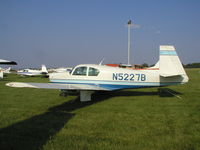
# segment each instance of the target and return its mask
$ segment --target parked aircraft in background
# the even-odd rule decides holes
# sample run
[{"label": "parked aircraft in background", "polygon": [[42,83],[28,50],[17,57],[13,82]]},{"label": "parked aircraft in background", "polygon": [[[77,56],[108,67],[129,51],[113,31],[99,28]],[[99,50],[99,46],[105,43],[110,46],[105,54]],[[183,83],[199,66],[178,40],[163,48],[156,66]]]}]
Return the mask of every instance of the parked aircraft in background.
[{"label": "parked aircraft in background", "polygon": [[62,68],[49,69],[47,70],[50,72],[60,73],[63,72],[69,72],[73,69],[72,68],[68,68],[60,67]]},{"label": "parked aircraft in background", "polygon": [[1,68],[0,66],[0,70],[2,70],[4,74],[5,73],[12,73],[10,72],[11,68],[12,67],[6,68]]},{"label": "parked aircraft in background", "polygon": [[[11,61],[0,59],[0,65],[17,65],[17,63],[13,61]],[[5,73],[9,73],[10,72],[10,68],[6,69],[0,68],[0,78],[3,78],[3,74]]]},{"label": "parked aircraft in background", "polygon": [[55,73],[50,74],[49,78],[51,83],[33,83],[11,82],[6,84],[7,86],[16,87],[44,88],[47,89],[58,89],[62,90],[71,91],[77,90],[80,91],[80,101],[91,101],[91,95],[96,91],[109,91],[125,89],[143,88],[150,87],[156,87],[174,85],[178,84],[182,84],[188,82],[188,77],[179,59],[175,50],[174,46],[160,46],[160,58],[157,64],[157,69],[154,67],[140,70],[138,69],[135,70],[131,69],[115,67],[106,66],[102,65],[84,64],[76,66],[71,72]]},{"label": "parked aircraft in background", "polygon": [[45,65],[42,65],[41,68],[41,70],[26,69],[20,70],[16,73],[23,76],[34,76],[43,75],[47,75],[48,73],[47,69]]}]

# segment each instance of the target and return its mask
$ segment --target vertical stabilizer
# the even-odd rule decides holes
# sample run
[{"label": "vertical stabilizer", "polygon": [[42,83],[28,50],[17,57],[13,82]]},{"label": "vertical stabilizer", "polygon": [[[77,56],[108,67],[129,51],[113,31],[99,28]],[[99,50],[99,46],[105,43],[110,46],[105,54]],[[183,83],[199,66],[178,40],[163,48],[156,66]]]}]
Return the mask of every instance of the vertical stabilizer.
[{"label": "vertical stabilizer", "polygon": [[41,67],[42,74],[43,73],[48,73],[46,66],[43,64]]},{"label": "vertical stabilizer", "polygon": [[160,48],[160,59],[159,61],[160,65],[159,63],[160,70],[159,68],[160,72],[160,75],[164,77],[175,76],[182,75],[186,75],[186,73],[178,56],[174,47],[175,46],[161,45]]},{"label": "vertical stabilizer", "polygon": [[6,69],[5,68],[4,73],[10,73],[11,67],[10,67]]},{"label": "vertical stabilizer", "polygon": [[0,79],[3,79],[3,70],[0,70]]}]

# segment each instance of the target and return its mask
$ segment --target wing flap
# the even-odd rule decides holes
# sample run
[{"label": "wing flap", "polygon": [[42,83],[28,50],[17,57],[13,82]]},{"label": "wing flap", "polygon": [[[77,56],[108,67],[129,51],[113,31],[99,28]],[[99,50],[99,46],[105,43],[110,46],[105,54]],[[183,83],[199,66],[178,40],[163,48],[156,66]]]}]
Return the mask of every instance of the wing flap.
[{"label": "wing flap", "polygon": [[94,85],[78,84],[65,84],[49,83],[32,83],[16,82],[9,82],[11,83],[7,83],[6,86],[15,87],[22,87],[20,88],[25,87],[34,88],[51,89],[58,89],[75,90],[96,90],[94,91],[99,90],[105,90],[103,91],[107,90],[107,89],[99,87],[100,86]]}]

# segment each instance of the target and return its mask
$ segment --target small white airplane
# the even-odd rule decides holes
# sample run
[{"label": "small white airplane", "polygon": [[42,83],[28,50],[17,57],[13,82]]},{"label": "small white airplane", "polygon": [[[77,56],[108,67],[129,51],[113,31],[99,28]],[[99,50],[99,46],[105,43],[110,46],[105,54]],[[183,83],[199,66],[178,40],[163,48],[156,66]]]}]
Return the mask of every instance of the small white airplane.
[{"label": "small white airplane", "polygon": [[12,73],[10,72],[11,68],[12,67],[5,68],[1,68],[0,66],[0,71],[1,69],[3,73],[8,73],[6,74]]},{"label": "small white airplane", "polygon": [[47,75],[48,73],[47,69],[45,65],[42,65],[41,68],[41,70],[26,69],[20,70],[16,73],[23,76],[34,76],[43,75]]},{"label": "small white airplane", "polygon": [[65,72],[71,72],[72,68],[68,68],[60,67],[62,68],[49,69],[47,70],[50,72],[60,73]]},{"label": "small white airplane", "polygon": [[[17,63],[13,61],[11,61],[0,59],[0,65],[17,65]],[[7,69],[0,68],[0,78],[3,78],[3,74],[5,73],[9,73],[11,68],[10,67]]]},{"label": "small white airplane", "polygon": [[51,83],[33,83],[11,82],[6,84],[7,86],[16,87],[23,87],[38,88],[67,90],[71,91],[76,90],[80,91],[80,101],[91,101],[91,95],[96,91],[109,91],[127,89],[141,88],[150,87],[157,87],[173,85],[186,83],[189,79],[179,59],[175,50],[174,46],[160,46],[160,58],[157,64],[158,68],[154,67],[140,70],[136,70],[123,68],[106,66],[100,65],[88,64],[84,64],[76,66],[71,72],[59,73],[54,73],[50,74],[49,78]]}]

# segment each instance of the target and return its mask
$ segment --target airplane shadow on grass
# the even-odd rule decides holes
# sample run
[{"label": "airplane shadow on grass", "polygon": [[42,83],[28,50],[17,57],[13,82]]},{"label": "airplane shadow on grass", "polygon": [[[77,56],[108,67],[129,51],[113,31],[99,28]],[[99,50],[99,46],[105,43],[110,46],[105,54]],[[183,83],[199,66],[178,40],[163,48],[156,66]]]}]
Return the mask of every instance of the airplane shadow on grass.
[{"label": "airplane shadow on grass", "polygon": [[155,95],[159,95],[159,92],[147,92],[121,91],[116,91],[112,92],[97,92],[97,93],[93,95],[93,96],[94,101],[81,103],[78,97],[74,100],[69,101],[59,105],[49,108],[48,112],[38,115],[32,117],[4,128],[0,129],[0,149],[3,150],[38,150],[42,149],[43,145],[51,138],[63,128],[69,120],[75,116],[75,113],[71,112],[73,111],[96,103],[101,102],[109,98],[119,96],[137,96],[148,95],[150,96]]}]

